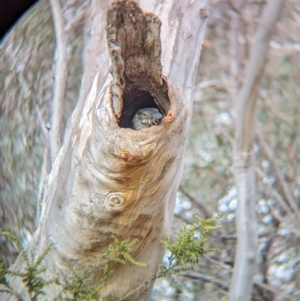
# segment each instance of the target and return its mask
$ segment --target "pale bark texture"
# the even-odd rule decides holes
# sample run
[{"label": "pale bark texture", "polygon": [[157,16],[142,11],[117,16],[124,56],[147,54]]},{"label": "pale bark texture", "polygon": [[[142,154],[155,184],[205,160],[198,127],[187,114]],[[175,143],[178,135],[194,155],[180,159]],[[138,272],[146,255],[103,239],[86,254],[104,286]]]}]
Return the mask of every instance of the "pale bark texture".
[{"label": "pale bark texture", "polygon": [[238,94],[236,104],[236,110],[237,114],[234,159],[234,169],[235,181],[237,189],[238,203],[236,213],[237,248],[235,257],[235,261],[230,290],[230,300],[233,301],[239,300],[246,301],[250,299],[253,283],[253,278],[256,271],[257,237],[257,232],[255,212],[256,200],[255,192],[256,188],[255,179],[254,152],[255,114],[256,101],[260,82],[263,74],[271,35],[283,5],[283,1],[274,1],[270,0],[264,9],[250,57],[243,84]]},{"label": "pale bark texture", "polygon": [[50,132],[50,142],[51,158],[53,163],[61,147],[62,142],[63,122],[63,117],[62,108],[64,101],[65,92],[67,81],[67,77],[66,44],[66,40],[63,29],[63,22],[62,11],[58,0],[51,0],[50,2],[55,30],[56,42],[56,59],[55,82],[55,88],[53,92],[52,111],[52,120]]},{"label": "pale bark texture", "polygon": [[[153,283],[143,286],[157,271],[164,251],[161,241],[171,228],[176,193],[181,179],[184,146],[191,114],[193,90],[196,78],[206,19],[206,0],[199,0],[186,2],[174,1],[137,1],[124,1],[116,2],[95,0],[90,4],[88,17],[92,26],[86,25],[87,36],[84,54],[84,72],[77,105],[67,123],[63,145],[53,163],[52,169],[44,188],[39,225],[26,249],[27,253],[37,258],[50,244],[54,244],[44,261],[47,268],[43,276],[46,280],[62,274],[68,281],[72,278],[71,267],[73,271],[82,272],[89,270],[100,260],[115,236],[120,240],[131,241],[137,237],[138,241],[132,253],[135,260],[146,263],[147,267],[143,268],[128,264],[117,264],[110,266],[115,272],[99,294],[98,300],[117,300],[128,294],[124,300],[148,300]],[[147,107],[157,107],[164,117],[160,124],[140,131],[131,130],[131,121],[136,111]],[[51,285],[45,289],[46,295],[39,300],[52,300],[59,294],[61,286]],[[103,271],[100,267],[94,270],[87,282],[90,286],[95,285],[103,279]],[[11,286],[26,300],[26,291],[18,279],[11,279]],[[24,269],[24,260],[19,256],[12,270]],[[2,300],[6,300],[5,296],[0,295]]]}]

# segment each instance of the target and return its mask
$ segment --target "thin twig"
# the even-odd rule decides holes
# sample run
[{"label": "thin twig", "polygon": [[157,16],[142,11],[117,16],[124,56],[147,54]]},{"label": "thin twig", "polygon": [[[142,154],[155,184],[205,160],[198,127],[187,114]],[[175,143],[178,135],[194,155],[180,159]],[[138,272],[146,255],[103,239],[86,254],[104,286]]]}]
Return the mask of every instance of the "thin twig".
[{"label": "thin twig", "polygon": [[240,82],[241,74],[241,46],[239,40],[239,36],[241,24],[241,13],[245,4],[246,0],[240,0],[235,3],[231,0],[227,0],[229,5],[233,11],[231,15],[230,30],[230,49],[231,53],[230,60],[231,74],[234,80],[234,88],[233,95],[236,96]]},{"label": "thin twig", "polygon": [[218,286],[223,288],[224,290],[228,291],[229,287],[228,285],[221,281],[217,279],[210,276],[209,276],[202,274],[194,272],[189,272],[185,273],[181,273],[180,275],[188,278],[194,279],[198,279],[203,281],[212,283]]},{"label": "thin twig", "polygon": [[[179,274],[182,276],[189,277],[187,278],[197,279],[212,283],[223,288],[223,289],[228,290],[229,286],[223,282],[213,277],[198,273],[190,272]],[[259,282],[261,281],[254,280],[255,285],[256,285],[264,289],[273,293],[277,296],[281,294],[283,293],[281,292],[280,292],[275,288],[265,283]],[[217,261],[213,262],[217,264],[220,266],[224,269],[229,269],[228,265],[225,265],[224,263]],[[284,300],[295,301],[294,299],[285,294],[283,295],[286,299]]]},{"label": "thin twig", "polygon": [[154,281],[155,281],[155,278],[154,278],[152,279],[151,279],[147,281],[143,284],[138,287],[124,296],[119,299],[118,300],[118,301],[122,301],[127,299],[130,296],[145,286],[149,284]]},{"label": "thin twig", "polygon": [[41,129],[44,135],[45,141],[46,141],[46,145],[49,146],[49,125],[47,126],[42,117],[42,115],[39,108],[38,107],[37,105],[35,108],[36,115],[38,119],[40,126]]},{"label": "thin twig", "polygon": [[[283,198],[278,192],[272,185],[268,183],[268,186],[272,195],[277,201],[281,206],[286,213],[290,215],[292,214],[292,210],[291,209],[288,205],[284,200]],[[260,169],[261,168],[256,167],[255,170],[257,175],[258,175],[263,179],[267,177],[267,174]]]},{"label": "thin twig", "polygon": [[64,34],[63,21],[62,13],[60,5],[59,0],[50,0],[51,7],[56,38],[56,55],[57,57],[55,71],[55,81],[53,102],[52,111],[52,122],[50,132],[51,157],[53,163],[57,155],[61,146],[63,111],[63,102],[65,94],[65,90],[67,82],[67,69],[66,46],[66,39]]},{"label": "thin twig", "polygon": [[241,15],[241,6],[240,4],[238,8],[237,5],[232,1],[234,0],[228,0],[228,3],[230,7],[236,14]]},{"label": "thin twig", "polygon": [[180,185],[179,190],[182,194],[192,202],[200,211],[203,214],[204,218],[209,218],[213,216],[213,214],[208,211],[210,210],[208,210],[195,198],[187,191],[184,189],[182,185]]},{"label": "thin twig", "polygon": [[265,290],[272,292],[275,296],[279,297],[281,295],[284,299],[281,300],[291,301],[295,301],[295,299],[294,298],[290,296],[285,293],[280,292],[276,289],[265,283],[260,282],[258,281],[254,281],[255,285],[259,286]]},{"label": "thin twig", "polygon": [[[298,237],[300,237],[299,224],[299,219],[297,216],[297,211],[296,214],[292,210],[289,205],[278,192],[271,184],[268,184],[269,189],[271,194],[281,207],[280,209],[283,209],[285,214],[279,213],[278,212],[273,206],[268,205],[269,208],[272,214],[274,219],[278,220],[278,222],[282,223],[290,232],[295,234]],[[258,174],[262,179],[267,177],[267,176],[261,169],[257,168],[256,169],[256,174]]]},{"label": "thin twig", "polygon": [[1,286],[0,284],[0,293],[5,293],[10,294],[10,295],[15,297],[18,301],[22,301],[23,300],[20,295],[15,292],[10,288],[3,288],[3,289],[1,288],[6,286],[2,284]]},{"label": "thin twig", "polygon": [[258,130],[257,129],[257,133],[256,133],[263,150],[267,156],[268,160],[272,163],[272,166],[274,169],[276,177],[283,191],[284,196],[292,210],[297,216],[300,220],[300,214],[299,209],[293,196],[291,193],[287,183],[282,173],[278,167],[277,163],[275,161],[275,157],[273,152],[266,141],[267,139],[262,133],[262,131]]}]

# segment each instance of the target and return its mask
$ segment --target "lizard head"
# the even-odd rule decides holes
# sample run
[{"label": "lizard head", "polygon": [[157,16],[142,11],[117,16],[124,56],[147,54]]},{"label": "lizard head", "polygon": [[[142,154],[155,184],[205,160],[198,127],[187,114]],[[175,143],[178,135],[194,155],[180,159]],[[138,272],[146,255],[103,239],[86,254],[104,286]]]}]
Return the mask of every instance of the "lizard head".
[{"label": "lizard head", "polygon": [[137,111],[132,121],[132,126],[134,130],[141,130],[141,129],[150,127],[154,125],[158,125],[161,121],[163,117],[161,113],[159,112],[157,108],[144,108]]}]

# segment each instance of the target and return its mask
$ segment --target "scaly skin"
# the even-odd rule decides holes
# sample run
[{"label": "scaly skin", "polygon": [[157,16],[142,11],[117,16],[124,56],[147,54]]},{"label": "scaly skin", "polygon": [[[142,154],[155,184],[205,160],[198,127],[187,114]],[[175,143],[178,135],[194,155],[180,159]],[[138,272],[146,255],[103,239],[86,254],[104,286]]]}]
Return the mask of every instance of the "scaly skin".
[{"label": "scaly skin", "polygon": [[144,108],[137,111],[132,121],[132,126],[134,130],[141,130],[145,128],[148,128],[154,125],[158,125],[161,121],[163,117],[161,113],[159,112],[157,108]]}]

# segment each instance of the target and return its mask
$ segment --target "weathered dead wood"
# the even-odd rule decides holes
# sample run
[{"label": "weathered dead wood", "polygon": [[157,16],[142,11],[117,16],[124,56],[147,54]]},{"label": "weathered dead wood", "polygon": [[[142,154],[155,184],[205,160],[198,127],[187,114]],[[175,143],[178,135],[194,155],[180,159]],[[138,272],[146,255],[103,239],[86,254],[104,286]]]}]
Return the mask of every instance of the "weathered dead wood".
[{"label": "weathered dead wood", "polygon": [[[146,268],[117,264],[110,267],[116,271],[100,294],[99,300],[116,300],[129,293],[147,281],[157,272],[164,250],[160,240],[170,231],[175,201],[175,195],[180,182],[182,167],[182,157],[192,104],[192,96],[203,38],[206,14],[205,1],[200,0],[182,4],[176,0],[165,3],[140,1],[140,5],[154,13],[144,13],[134,1],[119,1],[108,8],[108,2],[95,0],[92,5],[93,24],[85,55],[85,72],[77,106],[68,122],[64,144],[55,160],[44,195],[40,224],[27,248],[29,254],[37,256],[50,244],[55,243],[45,260],[46,269],[44,279],[50,279],[59,274],[68,279],[73,278],[69,268],[82,272],[88,270],[100,261],[109,244],[113,242],[112,234],[120,239],[129,241],[135,238],[139,240],[132,254],[135,259],[147,264]],[[131,129],[129,123],[137,110],[148,106],[157,107],[164,117],[160,125],[138,131]],[[152,287],[152,282],[129,296],[126,300],[147,300]],[[96,268],[88,281],[88,285],[95,285],[103,279],[103,268]],[[51,300],[59,294],[61,287],[52,284],[46,291],[45,300]],[[26,299],[25,289],[14,278],[10,284]],[[20,256],[12,269],[19,270],[25,265]],[[162,23],[162,52],[159,34]]]}]

